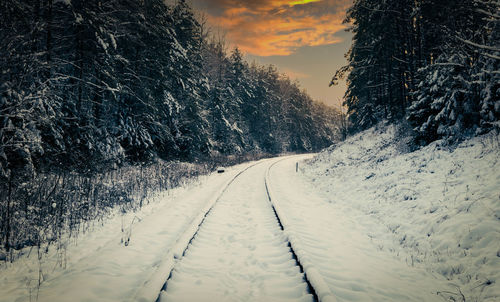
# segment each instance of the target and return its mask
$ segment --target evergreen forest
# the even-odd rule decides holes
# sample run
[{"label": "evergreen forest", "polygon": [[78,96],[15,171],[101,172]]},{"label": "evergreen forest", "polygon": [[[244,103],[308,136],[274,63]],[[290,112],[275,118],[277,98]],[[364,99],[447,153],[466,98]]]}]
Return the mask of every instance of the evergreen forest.
[{"label": "evergreen forest", "polygon": [[[0,242],[6,249],[39,244],[57,237],[66,224],[77,229],[80,222],[101,217],[106,208],[119,204],[126,208],[139,207],[148,190],[176,186],[183,179],[209,172],[215,163],[230,164],[230,158],[254,158],[286,152],[307,152],[321,149],[331,144],[337,137],[336,110],[313,101],[304,90],[273,66],[263,66],[246,62],[239,48],[229,49],[223,38],[213,34],[202,18],[183,0],[168,5],[164,0],[6,0],[0,2]],[[175,164],[179,162],[201,164],[197,166]],[[139,193],[142,198],[131,198]],[[132,199],[140,202],[131,205]]]},{"label": "evergreen forest", "polygon": [[364,130],[383,120],[395,121],[406,120],[413,131],[414,143],[425,144],[440,139],[453,143],[465,136],[484,133],[499,126],[500,110],[500,3],[494,0],[382,0],[355,0],[344,20],[353,36],[353,43],[346,56],[348,64],[337,71],[331,82],[333,86],[342,78],[346,79],[348,87],[345,96],[344,104],[348,109],[351,131]]}]

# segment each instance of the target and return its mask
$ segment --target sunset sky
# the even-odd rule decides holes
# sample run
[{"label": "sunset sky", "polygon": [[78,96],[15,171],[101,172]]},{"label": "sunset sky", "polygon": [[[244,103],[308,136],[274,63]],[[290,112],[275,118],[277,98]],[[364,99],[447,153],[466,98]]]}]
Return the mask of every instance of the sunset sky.
[{"label": "sunset sky", "polygon": [[353,0],[191,0],[192,5],[205,13],[209,24],[213,30],[223,32],[231,46],[236,45],[246,54],[249,61],[255,60],[259,63],[276,65],[280,71],[288,74],[291,78],[298,79],[302,87],[306,89],[313,98],[331,105],[336,105],[338,99],[342,97],[345,91],[345,83],[335,87],[328,87],[329,82],[336,69],[346,64],[344,56],[351,43],[351,34],[344,31],[345,27],[342,23],[346,10]]}]

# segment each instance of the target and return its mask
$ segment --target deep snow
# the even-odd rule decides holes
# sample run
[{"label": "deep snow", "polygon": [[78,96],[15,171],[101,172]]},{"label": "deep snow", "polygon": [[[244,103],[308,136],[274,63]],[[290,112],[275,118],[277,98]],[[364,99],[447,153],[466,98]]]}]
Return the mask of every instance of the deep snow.
[{"label": "deep snow", "polygon": [[[254,163],[247,163],[226,169],[226,173],[201,177],[199,182],[189,184],[184,188],[177,188],[150,198],[150,203],[135,213],[117,214],[111,219],[102,224],[96,221],[93,228],[78,238],[65,239],[58,244],[64,247],[58,250],[52,245],[39,263],[37,253],[33,250],[12,264],[6,263],[0,265],[0,301],[9,302],[34,301],[38,296],[38,301],[154,301],[174,264],[176,254],[181,253],[196,229],[200,216],[204,215],[221,191],[235,175]],[[127,247],[123,243],[123,237],[131,232],[131,240]],[[39,267],[43,274],[42,283],[38,292]]]},{"label": "deep snow", "polygon": [[[500,136],[491,134],[467,140],[451,151],[434,143],[410,154],[399,150],[403,145],[394,126],[381,126],[356,135],[308,160],[309,155],[265,160],[236,166],[200,179],[198,183],[157,195],[140,211],[123,215],[119,213],[104,223],[94,222],[93,228],[76,239],[70,238],[51,246],[39,263],[35,249],[15,262],[0,265],[0,301],[50,301],[154,301],[172,269],[172,277],[160,297],[164,300],[204,300],[210,295],[228,301],[250,301],[277,294],[274,298],[300,301],[311,298],[305,291],[305,285],[285,242],[290,242],[309,280],[324,301],[499,301],[500,243]],[[276,210],[285,229],[280,231],[265,192],[264,175]],[[37,287],[40,267],[43,277],[39,293]],[[197,235],[183,257],[186,247],[197,230]],[[132,238],[126,247],[122,241],[130,233]],[[209,295],[196,296],[196,287]],[[203,220],[211,207],[213,211]],[[299,161],[299,172],[294,170]]]},{"label": "deep snow", "polygon": [[[314,203],[321,207],[331,208],[332,215],[324,218],[325,237],[357,229],[357,234],[369,240],[372,247],[377,247],[378,252],[362,253],[368,251],[368,246],[352,246],[358,241],[342,235],[347,241],[337,243],[345,249],[346,262],[338,260],[342,266],[355,261],[361,265],[355,279],[362,275],[373,274],[373,278],[381,278],[381,271],[373,269],[384,263],[375,260],[378,254],[389,254],[408,267],[424,270],[428,273],[436,275],[436,281],[427,291],[432,292],[440,291],[440,295],[452,301],[500,301],[500,207],[500,135],[492,133],[464,141],[453,150],[443,147],[437,142],[411,153],[399,151],[404,148],[404,137],[399,137],[397,127],[380,125],[350,138],[345,142],[324,151],[301,167],[300,174],[305,188],[321,194],[321,201]],[[440,284],[440,280],[449,280],[449,288]],[[372,292],[388,291],[376,286]],[[304,228],[308,226],[308,221],[304,221]],[[339,282],[347,282],[343,276]],[[362,252],[358,257],[353,255]],[[399,277],[395,270],[394,276]]]},{"label": "deep snow", "polygon": [[267,198],[264,183],[264,174],[268,166],[275,160],[263,162],[249,169],[234,181],[213,207],[186,251],[185,255],[176,265],[164,291],[160,295],[160,302],[179,301],[270,301],[274,302],[281,301],[313,302],[313,296],[307,292],[307,284],[294,259],[282,230]]},{"label": "deep snow", "polygon": [[[436,292],[451,289],[446,281],[431,274],[422,269],[411,267],[386,253],[370,239],[368,232],[376,229],[366,229],[366,218],[354,212],[342,213],[334,204],[327,201],[311,187],[309,180],[296,173],[294,160],[284,160],[276,165],[270,172],[271,185],[273,189],[275,202],[284,221],[286,233],[306,271],[312,270],[314,275],[318,275],[321,290],[318,294],[323,301],[411,301],[444,301]],[[286,177],[278,177],[278,173],[282,176],[287,172]],[[315,279],[310,281],[315,286]]]}]

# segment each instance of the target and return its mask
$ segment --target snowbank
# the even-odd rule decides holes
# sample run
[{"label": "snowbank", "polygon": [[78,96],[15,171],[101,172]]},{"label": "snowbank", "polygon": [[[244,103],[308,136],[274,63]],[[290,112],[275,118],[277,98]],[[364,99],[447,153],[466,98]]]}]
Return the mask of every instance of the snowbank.
[{"label": "snowbank", "polygon": [[412,267],[422,268],[431,273],[438,273],[455,285],[456,290],[444,292],[440,294],[456,301],[500,301],[500,198],[500,135],[492,133],[465,141],[452,150],[445,149],[437,142],[411,153],[405,153],[397,150],[402,144],[395,126],[378,126],[350,138],[343,143],[325,150],[301,168],[304,180],[309,182],[345,217],[357,217],[357,222],[374,244]]}]

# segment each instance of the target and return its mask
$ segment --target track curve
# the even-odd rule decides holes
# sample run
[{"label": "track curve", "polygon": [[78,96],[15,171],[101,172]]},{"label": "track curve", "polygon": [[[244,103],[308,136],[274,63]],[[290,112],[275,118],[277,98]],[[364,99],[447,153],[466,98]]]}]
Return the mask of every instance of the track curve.
[{"label": "track curve", "polygon": [[157,300],[158,302],[173,301],[315,301],[316,297],[307,280],[282,228],[278,217],[269,201],[266,185],[266,176],[269,166],[280,159],[264,161],[252,166],[235,177],[221,193],[216,202],[203,218],[196,233],[190,240],[188,246],[181,255]]}]

